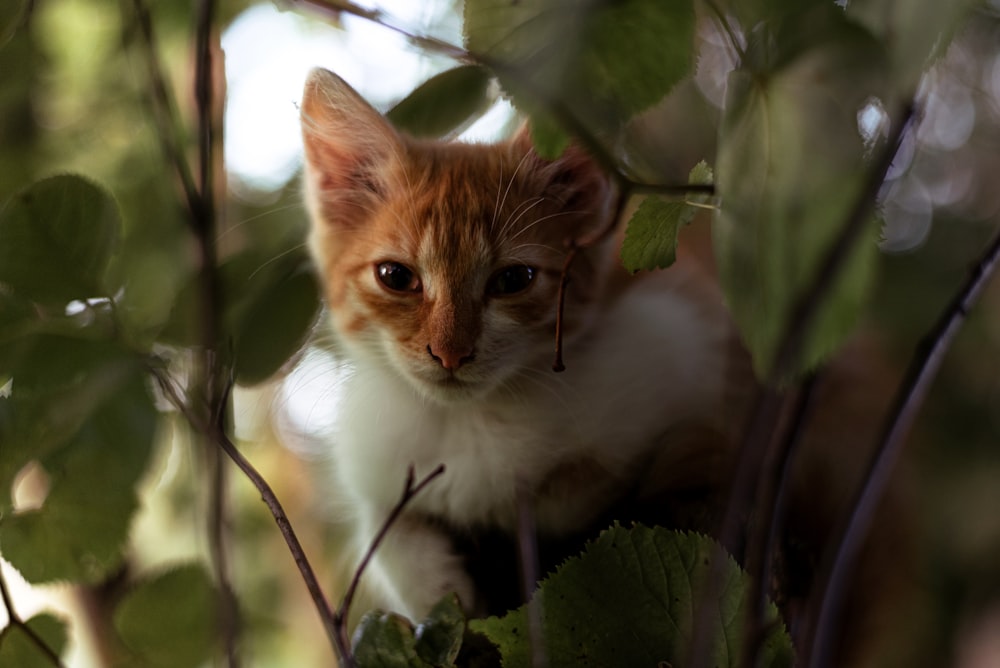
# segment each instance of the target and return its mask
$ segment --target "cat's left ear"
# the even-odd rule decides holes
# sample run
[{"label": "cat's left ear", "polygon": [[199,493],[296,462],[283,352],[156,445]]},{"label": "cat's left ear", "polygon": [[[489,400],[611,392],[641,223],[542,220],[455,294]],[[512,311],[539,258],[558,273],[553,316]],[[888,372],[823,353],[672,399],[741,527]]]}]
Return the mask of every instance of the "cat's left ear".
[{"label": "cat's left ear", "polygon": [[[601,226],[613,213],[616,190],[611,179],[597,161],[577,142],[572,142],[559,157],[549,160],[538,155],[531,138],[530,129],[526,123],[517,133],[512,140],[514,146],[532,162],[532,167],[546,184],[546,192],[560,201],[566,210],[582,213],[591,222],[589,226]],[[585,235],[588,230],[579,230]]]},{"label": "cat's left ear", "polygon": [[388,121],[339,76],[327,70],[316,68],[307,77],[301,108],[301,119],[305,157],[305,182],[309,207],[323,219],[339,224],[359,223],[366,212],[371,210],[373,201],[385,195],[387,184],[387,168],[396,154],[404,149],[398,134]]}]

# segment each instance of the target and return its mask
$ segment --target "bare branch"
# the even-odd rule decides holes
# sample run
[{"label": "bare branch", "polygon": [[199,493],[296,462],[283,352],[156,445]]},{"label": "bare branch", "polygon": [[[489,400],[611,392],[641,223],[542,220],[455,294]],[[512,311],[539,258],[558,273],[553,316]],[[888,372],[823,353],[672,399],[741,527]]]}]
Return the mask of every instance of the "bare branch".
[{"label": "bare branch", "polygon": [[351,668],[354,664],[347,635],[347,619],[362,576],[373,558],[376,551],[384,540],[388,532],[410,501],[446,470],[442,463],[414,485],[414,470],[412,465],[408,468],[407,476],[401,497],[389,513],[367,549],[355,571],[334,618],[337,642],[342,659],[347,667]]},{"label": "bare branch", "polygon": [[272,515],[282,535],[306,585],[333,648],[339,652],[339,640],[333,611],[325,597],[312,567],[286,513],[272,488],[253,466],[242,455],[224,431],[205,421],[202,415],[192,410],[182,398],[165,370],[159,365],[149,363],[148,367],[168,400],[185,418],[194,430],[204,434],[209,434],[215,442],[234,462],[257,489]]},{"label": "bare branch", "polygon": [[56,668],[65,668],[59,656],[38,633],[19,617],[14,606],[7,584],[2,572],[0,570],[0,598],[8,615],[9,625],[22,631],[45,658]]}]

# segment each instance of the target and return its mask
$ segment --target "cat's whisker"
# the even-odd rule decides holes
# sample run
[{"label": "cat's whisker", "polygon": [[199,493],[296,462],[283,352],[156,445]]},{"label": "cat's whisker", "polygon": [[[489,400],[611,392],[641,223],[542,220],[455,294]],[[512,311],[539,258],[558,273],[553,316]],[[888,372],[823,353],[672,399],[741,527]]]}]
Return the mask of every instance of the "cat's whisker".
[{"label": "cat's whisker", "polygon": [[218,242],[228,235],[238,230],[243,226],[271,215],[294,209],[298,209],[303,206],[297,202],[296,203],[272,208],[257,214],[243,219],[238,222],[229,225],[216,236],[215,241]]},{"label": "cat's whisker", "polygon": [[494,213],[493,222],[490,227],[495,223],[500,211],[503,209],[511,189],[520,170],[529,158],[532,152],[527,151],[518,163],[509,180],[502,199],[499,204],[495,209]]},{"label": "cat's whisker", "polygon": [[548,199],[547,197],[541,196],[523,202],[515,208],[508,218],[501,230],[497,236],[501,239],[505,238],[511,228],[515,225],[528,213],[534,208]]},{"label": "cat's whisker", "polygon": [[247,280],[248,281],[252,280],[255,276],[267,267],[276,262],[282,258],[302,249],[307,248],[308,244],[306,243],[300,243],[289,248],[264,262],[248,275]]},{"label": "cat's whisker", "polygon": [[511,242],[515,241],[517,238],[537,225],[548,220],[561,216],[570,215],[588,215],[590,212],[586,210],[572,210],[570,211],[560,211],[544,216],[533,221],[524,227],[511,237],[508,241]]}]

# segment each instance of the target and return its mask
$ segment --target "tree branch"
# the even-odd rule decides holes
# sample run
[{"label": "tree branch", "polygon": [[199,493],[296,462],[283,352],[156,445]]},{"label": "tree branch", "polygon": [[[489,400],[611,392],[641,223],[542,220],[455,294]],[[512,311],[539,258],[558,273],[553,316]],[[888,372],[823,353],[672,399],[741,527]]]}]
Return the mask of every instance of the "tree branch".
[{"label": "tree branch", "polygon": [[833,556],[827,559],[825,585],[818,609],[813,611],[814,633],[810,654],[810,666],[817,668],[829,665],[831,647],[840,615],[847,578],[852,574],[860,548],[871,527],[873,517],[916,417],[955,337],[993,275],[1000,260],[1000,235],[997,235],[974,266],[962,287],[919,345],[898,391],[864,481],[854,501],[850,515],[840,532]]},{"label": "tree branch", "polygon": [[335,637],[341,658],[347,668],[352,668],[354,663],[347,634],[347,619],[362,576],[391,527],[397,520],[410,501],[446,470],[442,463],[414,485],[414,470],[412,464],[409,468],[402,495],[388,515],[367,549],[355,571],[333,620],[336,632]]},{"label": "tree branch", "polygon": [[60,657],[39,634],[20,618],[16,611],[5,578],[0,570],[0,598],[7,613],[9,625],[22,631],[45,658],[56,668],[65,668]]},{"label": "tree branch", "polygon": [[296,564],[313,601],[332,647],[339,652],[339,636],[334,614],[320,586],[314,571],[280,502],[270,486],[249,461],[245,459],[223,430],[205,421],[202,415],[192,410],[182,398],[164,369],[159,364],[151,363],[147,366],[168,400],[197,432],[209,435],[214,441],[231,459],[257,489],[272,515]]}]

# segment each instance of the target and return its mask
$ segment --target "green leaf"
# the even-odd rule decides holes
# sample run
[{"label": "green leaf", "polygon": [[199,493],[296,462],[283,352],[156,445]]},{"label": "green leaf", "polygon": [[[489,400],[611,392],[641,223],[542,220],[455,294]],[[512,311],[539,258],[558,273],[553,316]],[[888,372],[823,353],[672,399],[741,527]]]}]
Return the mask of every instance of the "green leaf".
[{"label": "green leaf", "polygon": [[30,461],[38,461],[50,478],[50,489],[41,508],[8,514],[0,525],[0,550],[27,580],[36,583],[64,580],[96,583],[120,564],[132,515],[138,507],[134,487],[147,466],[158,419],[142,368],[130,354],[107,343],[40,336],[21,368],[14,369],[11,395],[0,406],[0,433],[3,437],[0,480],[7,488],[16,472]]},{"label": "green leaf", "polygon": [[921,0],[906,2],[884,2],[880,0],[858,0],[847,3],[847,12],[881,38],[889,53],[894,81],[901,93],[912,94],[923,72],[935,58],[945,52],[955,31],[976,3],[972,0],[953,0],[949,2],[941,2],[934,0]]},{"label": "green leaf", "polygon": [[413,625],[403,617],[394,613],[385,613],[377,610],[364,614],[355,633],[354,658],[358,668],[432,668],[430,664],[423,660],[416,652]]},{"label": "green leaf", "polygon": [[122,601],[114,613],[114,626],[123,643],[137,657],[139,665],[168,668],[183,668],[200,666],[210,658],[216,642],[216,590],[201,564],[188,564],[140,582]]},{"label": "green leaf", "polygon": [[235,367],[237,380],[243,384],[253,384],[266,380],[279,370],[304,344],[319,314],[321,303],[319,290],[313,270],[307,263],[299,263],[286,274],[262,272],[249,279],[246,287],[249,298],[242,308],[233,326],[235,337]]},{"label": "green leaf", "polygon": [[16,31],[21,27],[24,22],[26,12],[28,5],[28,0],[7,0],[0,4],[0,48],[2,48],[13,36]]},{"label": "green leaf", "polygon": [[426,620],[417,627],[415,635],[416,639],[415,648],[418,655],[426,662],[437,667],[448,667],[453,666],[461,647],[466,625],[466,620],[456,595],[452,594],[445,597],[433,607]]},{"label": "green leaf", "polygon": [[[744,616],[754,602],[746,599],[750,591],[749,577],[708,537],[634,525],[631,530],[615,525],[590,544],[579,558],[570,559],[541,584],[532,601],[540,613],[547,658],[551,667],[626,666],[689,665],[695,621],[709,621],[711,642],[708,666],[736,666],[740,663]],[[499,647],[505,668],[529,667],[531,663],[526,605],[504,617],[470,621],[471,630],[485,634]],[[766,639],[763,666],[776,668],[793,665],[791,641],[781,624],[773,624]],[[714,562],[720,559],[722,582],[717,600],[706,600],[707,578],[715,569]],[[778,616],[772,605],[768,613],[775,622]]]},{"label": "green leaf", "polygon": [[478,65],[463,65],[436,75],[416,88],[412,93],[385,114],[394,126],[414,136],[436,138],[458,133],[489,108],[496,96],[490,94],[491,73]]},{"label": "green leaf", "polygon": [[[621,252],[623,265],[630,272],[668,267],[674,263],[679,230],[690,222],[699,209],[704,207],[707,199],[704,195],[693,195],[682,201],[667,201],[655,196],[645,198],[629,221]],[[703,160],[691,172],[688,183],[709,184],[713,181],[711,170]]]},{"label": "green leaf", "polygon": [[[792,23],[782,28],[776,48],[785,54],[772,60],[773,71],[737,70],[730,77],[717,161],[717,193],[721,202],[713,227],[714,245],[723,289],[759,375],[771,378],[776,354],[789,323],[791,311],[815,279],[818,267],[850,216],[869,170],[864,143],[857,129],[857,111],[884,88],[885,58],[881,47],[868,32],[849,21],[837,7],[832,8],[802,17],[806,24],[798,31]],[[812,368],[835,349],[854,327],[873,277],[877,248],[874,237],[878,229],[872,224],[870,237],[859,243],[829,297],[824,300],[800,356],[785,376]],[[824,25],[822,33],[810,33],[809,25]]]},{"label": "green leaf", "polygon": [[40,303],[61,306],[73,300],[109,295],[110,291],[103,278],[110,258],[118,246],[121,224],[117,204],[106,191],[80,176],[63,175],[39,181],[13,197],[0,213],[0,284],[5,284],[17,294]]},{"label": "green leaf", "polygon": [[[13,625],[9,625],[0,632],[0,666],[7,666],[19,668],[52,668],[53,664],[51,658],[43,652],[24,630]],[[65,622],[51,614],[43,613],[33,617],[26,622],[27,626],[44,641],[45,645],[57,655],[61,655],[67,645],[68,633]]]},{"label": "green leaf", "polygon": [[506,0],[466,0],[464,11],[465,43],[470,50],[487,58],[505,89],[513,96],[516,104],[534,118],[551,113],[555,106],[616,124],[656,103],[679,81],[690,74],[693,64],[694,13],[692,0],[627,0],[611,3],[598,3],[575,0],[527,0],[517,3]]},{"label": "green leaf", "polygon": [[359,668],[452,668],[461,646],[465,628],[465,618],[456,596],[452,594],[445,597],[434,606],[426,619],[415,630],[410,622],[400,615],[374,610],[363,616],[356,631],[353,651],[356,664]]}]

